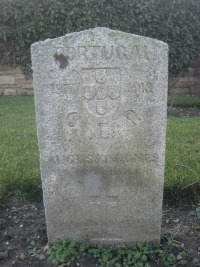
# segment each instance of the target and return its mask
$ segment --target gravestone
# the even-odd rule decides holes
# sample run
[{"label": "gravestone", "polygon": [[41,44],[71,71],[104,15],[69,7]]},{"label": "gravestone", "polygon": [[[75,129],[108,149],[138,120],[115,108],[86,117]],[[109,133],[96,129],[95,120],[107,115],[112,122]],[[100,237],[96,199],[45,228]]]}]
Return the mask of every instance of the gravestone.
[{"label": "gravestone", "polygon": [[168,46],[163,42],[149,38],[103,28],[96,28],[70,34],[54,39],[50,39],[32,44],[32,61],[34,81],[34,89],[42,181],[48,236],[50,242],[60,238],[71,238],[77,240],[83,240],[87,237],[91,242],[114,243],[132,243],[136,241],[159,242],[161,225],[165,147],[167,88],[167,76]]}]

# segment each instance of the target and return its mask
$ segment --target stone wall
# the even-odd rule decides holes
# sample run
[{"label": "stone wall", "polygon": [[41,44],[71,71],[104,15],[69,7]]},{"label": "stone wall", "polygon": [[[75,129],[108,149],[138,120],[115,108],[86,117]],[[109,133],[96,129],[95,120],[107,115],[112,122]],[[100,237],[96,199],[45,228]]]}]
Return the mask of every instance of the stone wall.
[{"label": "stone wall", "polygon": [[[22,73],[19,67],[15,68],[16,67],[11,67],[7,65],[0,65],[0,96],[3,95],[33,95],[33,89],[32,78],[26,79],[24,75]],[[169,80],[169,94],[172,95],[182,95],[186,94],[195,95],[200,95],[200,80],[199,73],[195,65],[194,68],[189,68],[188,72],[183,76],[177,77],[170,77]]]},{"label": "stone wall", "polygon": [[0,95],[33,95],[33,89],[32,78],[26,79],[24,75],[22,73],[19,67],[15,68],[16,67],[11,67],[7,65],[0,65]]},{"label": "stone wall", "polygon": [[200,95],[200,78],[196,68],[189,68],[188,72],[183,76],[175,77],[170,77],[169,80],[169,94],[172,95],[182,95],[186,94],[195,95]]}]

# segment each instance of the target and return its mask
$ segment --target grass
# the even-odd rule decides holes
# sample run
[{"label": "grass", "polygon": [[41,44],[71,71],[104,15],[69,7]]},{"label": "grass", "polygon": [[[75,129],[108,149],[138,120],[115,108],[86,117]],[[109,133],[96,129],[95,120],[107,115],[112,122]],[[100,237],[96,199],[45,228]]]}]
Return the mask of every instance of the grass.
[{"label": "grass", "polygon": [[0,169],[0,200],[8,193],[16,189],[29,193],[29,195],[36,195],[40,190],[40,185],[39,162],[36,128],[34,104],[33,97],[27,97],[0,97]]},{"label": "grass", "polygon": [[[33,97],[27,96],[22,96],[18,97],[0,97],[0,158],[0,199],[2,199],[11,192],[19,198],[24,197],[24,192],[31,196],[36,196],[41,192],[41,188],[39,168],[39,160],[37,140],[36,129],[34,105]],[[191,192],[196,193],[200,192],[200,143],[200,118],[178,118],[170,117],[168,120],[167,139],[166,158],[165,185],[165,193],[169,191],[172,196],[176,192],[178,196],[182,196],[186,193],[190,194]]]},{"label": "grass", "polygon": [[168,99],[168,106],[185,107],[200,107],[200,96],[186,95],[187,96],[177,95],[172,95],[174,96],[169,96]]},{"label": "grass", "polygon": [[192,118],[178,118],[172,117],[168,119],[167,131],[166,154],[165,183],[165,192],[171,192],[173,197],[174,192],[181,197],[187,194],[196,193],[196,194],[200,193],[200,134],[200,117]]}]

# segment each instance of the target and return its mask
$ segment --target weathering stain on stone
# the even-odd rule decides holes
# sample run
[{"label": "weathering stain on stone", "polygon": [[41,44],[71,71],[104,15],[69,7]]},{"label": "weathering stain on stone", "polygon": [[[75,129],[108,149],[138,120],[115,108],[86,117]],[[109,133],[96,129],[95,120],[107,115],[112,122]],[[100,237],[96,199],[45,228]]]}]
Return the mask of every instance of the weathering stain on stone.
[{"label": "weathering stain on stone", "polygon": [[54,56],[54,57],[57,62],[58,60],[60,64],[59,67],[61,69],[67,68],[65,67],[69,65],[69,60],[68,62],[69,57],[67,56],[65,56],[62,54],[55,53]]}]

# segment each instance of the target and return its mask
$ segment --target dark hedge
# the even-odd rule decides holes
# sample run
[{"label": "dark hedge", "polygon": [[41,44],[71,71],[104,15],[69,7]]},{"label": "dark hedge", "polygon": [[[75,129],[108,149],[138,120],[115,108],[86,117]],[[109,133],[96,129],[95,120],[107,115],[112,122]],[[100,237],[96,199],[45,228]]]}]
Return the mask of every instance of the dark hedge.
[{"label": "dark hedge", "polygon": [[159,39],[169,44],[169,71],[171,75],[178,74],[185,71],[191,63],[192,59],[199,53],[200,35],[200,1],[187,0],[123,0],[32,0],[0,0],[0,61],[4,63],[8,63],[16,65],[20,65],[23,71],[27,75],[31,75],[30,46],[33,42],[64,35],[64,34],[98,26],[102,26]]}]

